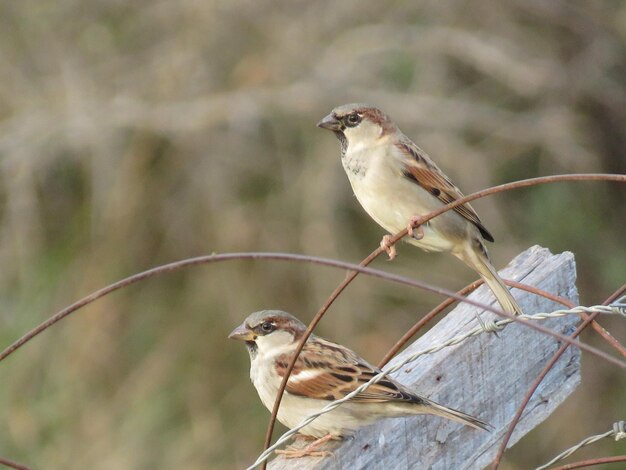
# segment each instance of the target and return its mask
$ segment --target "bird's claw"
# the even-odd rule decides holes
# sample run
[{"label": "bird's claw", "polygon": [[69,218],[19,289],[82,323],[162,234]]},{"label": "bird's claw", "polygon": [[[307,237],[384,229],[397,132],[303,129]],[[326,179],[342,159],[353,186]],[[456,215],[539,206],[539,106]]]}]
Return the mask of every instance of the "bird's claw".
[{"label": "bird's claw", "polygon": [[395,246],[391,241],[392,237],[391,236],[387,234],[388,235],[384,235],[380,243],[380,247],[386,252],[388,256],[390,261],[394,259],[397,255],[397,252]]},{"label": "bird's claw", "polygon": [[287,459],[299,458],[304,457],[325,457],[334,455],[328,451],[307,451],[305,447],[304,449],[289,449],[281,450],[279,449],[275,450],[275,454],[283,455]]},{"label": "bird's claw", "polygon": [[296,449],[292,447],[288,447],[287,449],[283,450],[275,450],[275,453],[283,456],[288,459],[295,458],[299,458],[307,456],[312,457],[320,457],[333,456],[332,452],[326,451],[322,451],[316,450],[319,446],[325,443],[334,438],[330,433],[328,435],[316,440],[310,444],[300,449]]},{"label": "bird's claw", "polygon": [[417,240],[421,240],[424,236],[424,232],[421,226],[421,216],[413,216],[410,220],[407,226],[407,232],[409,236]]}]

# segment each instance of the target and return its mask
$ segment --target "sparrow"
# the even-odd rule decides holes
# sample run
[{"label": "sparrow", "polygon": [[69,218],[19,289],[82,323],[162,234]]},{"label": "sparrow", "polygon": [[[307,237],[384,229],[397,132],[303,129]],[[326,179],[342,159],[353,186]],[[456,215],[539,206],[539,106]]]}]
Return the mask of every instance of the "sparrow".
[{"label": "sparrow", "polygon": [[[356,197],[364,209],[378,224],[391,233],[396,233],[408,226],[406,241],[427,251],[449,252],[478,273],[493,292],[504,311],[514,314],[522,314],[521,309],[491,263],[484,241],[494,242],[494,238],[485,227],[470,204],[466,203],[440,215],[414,230],[419,218],[464,196],[461,192],[421,148],[409,139],[385,113],[375,107],[365,104],[348,104],[337,107],[317,124],[318,127],[332,131],[341,143],[341,161]],[[390,235],[385,235],[381,244],[392,259],[396,252],[390,244]]]},{"label": "sparrow", "polygon": [[[280,422],[289,428],[293,428],[310,415],[322,409],[332,401],[342,398],[381,372],[350,349],[311,334],[302,350],[287,383],[277,417]],[[351,434],[359,428],[384,418],[402,417],[421,414],[437,415],[479,429],[488,430],[489,425],[480,419],[439,404],[415,393],[390,377],[386,377],[334,410],[321,416],[300,430],[301,434],[318,439],[300,451],[289,450],[277,451],[289,457],[299,457],[305,455],[325,455],[314,450],[321,444],[331,439],[340,439]],[[265,310],[253,313],[246,318],[244,322],[230,333],[229,338],[245,342],[251,361],[250,376],[262,402],[268,410],[272,410],[279,387],[300,339],[307,327],[294,316],[284,311]]]}]

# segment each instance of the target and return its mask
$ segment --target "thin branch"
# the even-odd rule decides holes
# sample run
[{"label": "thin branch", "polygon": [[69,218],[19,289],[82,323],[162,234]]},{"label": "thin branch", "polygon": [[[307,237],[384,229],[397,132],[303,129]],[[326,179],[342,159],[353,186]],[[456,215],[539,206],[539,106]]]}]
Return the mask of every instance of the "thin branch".
[{"label": "thin branch", "polygon": [[[604,174],[569,174],[567,175],[556,175],[527,179],[492,187],[469,195],[452,202],[420,218],[415,227],[422,225],[433,218],[463,204],[488,195],[519,188],[557,182],[572,181],[607,181],[626,182],[626,175]],[[331,295],[312,320],[298,346],[279,387],[265,437],[264,451],[270,446],[272,434],[281,400],[288,380],[292,372],[293,368],[305,342],[330,306],[338,296],[352,281],[359,274],[351,273]],[[408,230],[404,229],[389,239],[389,245],[392,246],[408,234]],[[360,265],[366,266],[382,253],[382,248],[377,248]],[[267,465],[264,461],[262,469],[265,470]]]},{"label": "thin branch", "polygon": [[[389,362],[405,345],[412,337],[432,319],[446,308],[456,302],[457,299],[449,298],[445,300],[423,317],[404,334],[385,355],[378,365],[380,369]],[[524,284],[513,281],[504,280],[510,286],[531,292],[567,306],[569,308],[576,306],[568,300],[551,294],[540,289]],[[468,285],[457,292],[458,295],[467,296],[485,282],[481,279]]]},{"label": "thin branch", "polygon": [[[456,299],[449,297],[428,313],[423,317],[408,330],[392,347],[385,355],[378,364],[379,369],[383,367],[399,352],[414,335],[436,316],[449,306],[456,303]],[[457,292],[458,295],[463,296],[467,296],[485,282],[481,279],[473,282]]]},{"label": "thin branch", "polygon": [[[415,224],[415,228],[448,211],[464,204],[483,197],[494,194],[515,189],[543,184],[571,181],[606,181],[626,183],[626,175],[610,174],[567,174],[563,175],[553,175],[521,180],[496,186],[479,191],[463,197],[441,207],[419,218]],[[393,245],[409,233],[406,228],[389,239],[389,244]]]},{"label": "thin branch", "polygon": [[618,456],[614,456],[597,458],[580,461],[557,467],[552,470],[567,470],[587,467],[605,464],[621,462],[626,462],[626,455],[622,455]]},{"label": "thin branch", "polygon": [[[597,322],[597,320],[592,320],[591,325],[594,330],[600,334],[607,343],[619,352],[622,356],[626,358],[626,348],[608,331]],[[586,317],[586,314],[582,314],[583,321]]]},{"label": "thin branch", "polygon": [[[362,273],[425,289],[475,305],[502,316],[503,313],[491,307],[462,298],[451,292],[416,281],[365,267],[383,252],[380,248],[373,252],[358,266],[348,263],[314,257],[281,253],[234,253],[204,256],[183,260],[154,268],[129,277],[96,291],[57,313],[23,336],[0,353],[0,362],[32,339],[73,312],[114,291],[155,276],[190,266],[236,259],[268,259],[307,262],[336,267],[352,271],[330,297],[309,326],[311,332],[323,315],[337,297],[358,274]],[[556,175],[530,179],[505,184],[474,193],[449,204],[421,218],[419,222],[421,224],[455,207],[478,198],[507,190],[554,182],[567,181],[597,180],[626,182],[626,175],[594,174],[575,174],[571,175]],[[582,343],[576,343],[575,345],[620,367],[626,368],[624,364],[599,350]],[[293,359],[286,373],[275,403],[274,411],[277,412],[282,394],[298,354]],[[520,322],[568,343],[568,338],[536,325]],[[277,415],[273,412],[268,429],[269,442],[266,438],[266,449],[271,441],[271,432]],[[406,229],[394,236],[391,240],[392,245],[408,234]]]},{"label": "thin branch", "polygon": [[[348,274],[344,280],[331,294],[311,321],[300,340],[292,357],[279,387],[272,411],[265,438],[263,451],[267,451],[270,446],[274,428],[282,398],[287,382],[304,345],[323,316],[333,303],[344,290],[357,276],[358,272],[355,270]],[[360,263],[360,266],[366,267],[382,253],[383,249],[379,247]],[[266,470],[267,465],[267,461],[263,461],[262,470]]]},{"label": "thin branch", "polygon": [[[25,344],[53,325],[79,309],[115,291],[147,279],[187,267],[225,261],[255,259],[266,259],[280,261],[289,261],[304,262],[353,271],[423,289],[443,295],[456,295],[447,290],[405,277],[374,269],[366,268],[360,265],[319,257],[286,253],[248,252],[250,253],[235,253],[215,254],[190,258],[166,264],[135,274],[95,291],[56,313],[0,352],[0,362]],[[496,312],[493,307],[472,301],[468,302],[481,308]],[[372,255],[368,263],[381,253],[382,249],[378,248]]]},{"label": "thin branch", "polygon": [[[21,337],[0,353],[0,361],[4,360],[18,349],[50,327],[74,312],[112,292],[158,275],[175,271],[185,267],[194,266],[216,262],[251,259],[267,259],[279,261],[293,261],[310,263],[353,271],[341,285],[347,285],[346,281],[358,273],[421,289],[458,300],[504,317],[512,319],[517,322],[562,341],[570,343],[615,365],[626,370],[626,362],[621,361],[596,348],[583,343],[573,341],[568,337],[550,330],[545,327],[523,320],[489,305],[460,296],[453,292],[424,282],[403,276],[351,263],[318,257],[295,254],[281,253],[249,252],[251,253],[231,253],[202,256],[183,260],[156,267],[136,274],[109,285],[90,294],[58,312]],[[383,250],[379,248],[373,253],[380,254]],[[341,292],[337,288],[337,295]]]},{"label": "thin branch", "polygon": [[[496,455],[492,463],[492,469],[497,470],[514,430],[531,398],[538,387],[550,370],[559,359],[569,346],[569,344],[563,344],[546,365],[535,380],[528,390],[513,419],[504,437]],[[587,317],[578,327],[571,336],[571,339],[575,339],[597,315],[593,314]],[[626,285],[624,285],[610,296],[602,305],[608,305],[616,299],[620,297],[626,289]]]},{"label": "thin branch", "polygon": [[610,174],[566,174],[564,175],[553,175],[527,179],[517,181],[496,186],[479,191],[454,201],[420,218],[418,224],[421,225],[449,210],[485,196],[505,191],[543,184],[570,181],[608,181],[626,183],[626,175]]},{"label": "thin branch", "polygon": [[[379,362],[378,367],[381,368],[391,360],[406,344],[419,331],[436,316],[452,304],[456,303],[456,299],[448,298],[423,317],[408,330],[392,347]],[[567,299],[552,294],[532,286],[509,280],[503,280],[508,286],[527,291],[561,304],[572,309],[575,305]],[[626,348],[596,321],[594,319],[591,326],[612,346],[623,356],[626,357]],[[473,282],[457,292],[458,295],[467,296],[485,282],[481,279]],[[586,314],[582,313],[581,316],[586,319]]]},{"label": "thin branch", "polygon": [[[406,357],[400,362],[385,370],[378,373],[367,382],[361,385],[343,397],[332,401],[320,410],[307,416],[295,426],[286,432],[271,446],[263,452],[247,470],[252,470],[270,457],[273,452],[295,434],[321,416],[332,411],[366,390],[372,385],[379,382],[390,374],[397,372],[424,355],[434,353],[451,346],[459,344],[470,338],[489,332],[501,331],[507,325],[514,323],[514,319],[505,319],[488,323],[474,328],[460,335],[450,338],[443,342],[423,350],[417,351]],[[530,320],[543,320],[551,318],[557,318],[573,314],[584,312],[592,313],[619,314],[613,307],[599,306],[584,307],[578,306],[571,309],[560,310],[530,315],[521,315],[522,318]],[[623,432],[623,427],[621,423],[615,425],[615,435]]]},{"label": "thin branch", "polygon": [[[574,304],[567,299],[556,296],[531,286],[526,285],[513,281],[503,280],[508,285],[520,289],[525,290],[544,297],[569,307],[569,308],[573,308]],[[604,328],[599,324],[597,320],[592,320],[591,327],[611,346],[624,357],[626,358],[626,348]],[[587,319],[587,313],[581,313],[582,320]]]},{"label": "thin branch", "polygon": [[8,459],[0,457],[0,465],[2,465],[18,470],[31,470],[30,467]]}]

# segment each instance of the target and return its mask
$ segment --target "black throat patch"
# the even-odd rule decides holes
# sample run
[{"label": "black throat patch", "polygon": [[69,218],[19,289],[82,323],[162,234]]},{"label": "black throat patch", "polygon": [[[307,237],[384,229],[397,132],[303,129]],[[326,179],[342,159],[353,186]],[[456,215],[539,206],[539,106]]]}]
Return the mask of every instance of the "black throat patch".
[{"label": "black throat patch", "polygon": [[258,351],[258,347],[255,341],[246,341],[245,343],[249,353],[251,360],[254,360],[257,355]]},{"label": "black throat patch", "polygon": [[342,131],[333,131],[335,135],[338,139],[340,141],[341,149],[341,155],[342,159],[344,157],[347,150],[348,144],[347,138],[345,136]]}]

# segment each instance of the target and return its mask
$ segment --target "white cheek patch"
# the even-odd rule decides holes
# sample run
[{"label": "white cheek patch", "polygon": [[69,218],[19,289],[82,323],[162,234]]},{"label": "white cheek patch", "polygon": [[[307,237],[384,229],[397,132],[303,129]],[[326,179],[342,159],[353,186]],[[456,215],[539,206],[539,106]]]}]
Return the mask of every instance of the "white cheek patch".
[{"label": "white cheek patch", "polygon": [[383,129],[378,125],[364,120],[361,124],[353,128],[345,128],[344,133],[350,144],[370,145],[379,139]]},{"label": "white cheek patch", "polygon": [[258,336],[255,340],[260,352],[265,355],[276,355],[281,354],[292,348],[293,337],[290,333],[283,331],[276,331],[270,334],[262,336]]}]

